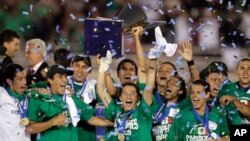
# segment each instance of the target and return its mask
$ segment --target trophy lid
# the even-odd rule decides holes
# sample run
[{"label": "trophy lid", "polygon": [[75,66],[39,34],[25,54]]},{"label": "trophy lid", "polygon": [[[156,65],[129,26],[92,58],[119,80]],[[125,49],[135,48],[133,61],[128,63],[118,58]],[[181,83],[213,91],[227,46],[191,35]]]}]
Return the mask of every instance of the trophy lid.
[{"label": "trophy lid", "polygon": [[142,26],[144,29],[145,30],[153,28],[162,24],[166,24],[166,22],[164,21],[149,21],[145,13],[141,7],[141,6],[134,4],[127,4],[116,14],[115,19],[124,20],[123,25],[123,31],[125,35],[126,36],[130,36],[130,32],[132,28],[133,27],[138,26]]}]

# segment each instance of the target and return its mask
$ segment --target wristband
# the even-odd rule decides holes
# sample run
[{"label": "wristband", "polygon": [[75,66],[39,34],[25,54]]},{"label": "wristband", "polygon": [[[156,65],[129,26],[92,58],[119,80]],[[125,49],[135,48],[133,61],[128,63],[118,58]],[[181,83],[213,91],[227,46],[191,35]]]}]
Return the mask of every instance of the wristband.
[{"label": "wristband", "polygon": [[194,61],[192,60],[187,62],[188,66],[190,66],[194,65]]}]

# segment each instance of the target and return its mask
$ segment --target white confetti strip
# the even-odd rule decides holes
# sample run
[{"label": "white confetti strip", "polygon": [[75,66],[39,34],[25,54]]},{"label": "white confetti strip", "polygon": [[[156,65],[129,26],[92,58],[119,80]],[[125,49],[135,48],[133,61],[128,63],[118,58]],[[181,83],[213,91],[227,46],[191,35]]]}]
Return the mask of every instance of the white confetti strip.
[{"label": "white confetti strip", "polygon": [[164,11],[163,13],[162,9],[159,9],[158,12],[162,15],[164,15]]},{"label": "white confetti strip", "polygon": [[28,16],[29,14],[29,12],[25,11],[23,11],[22,14]]},{"label": "white confetti strip", "polygon": [[143,5],[142,8],[146,11],[150,9],[147,7],[148,6]]},{"label": "white confetti strip", "polygon": [[246,5],[246,0],[243,0],[241,5],[242,7]]},{"label": "white confetti strip", "polygon": [[195,21],[193,20],[190,16],[188,20],[192,23]]},{"label": "white confetti strip", "polygon": [[111,0],[110,2],[106,4],[107,7],[111,6],[113,3]]},{"label": "white confetti strip", "polygon": [[73,16],[75,15],[71,13],[70,16],[74,21],[76,18],[77,17]]},{"label": "white confetti strip", "polygon": [[29,8],[31,13],[33,10],[33,4],[30,4]]}]

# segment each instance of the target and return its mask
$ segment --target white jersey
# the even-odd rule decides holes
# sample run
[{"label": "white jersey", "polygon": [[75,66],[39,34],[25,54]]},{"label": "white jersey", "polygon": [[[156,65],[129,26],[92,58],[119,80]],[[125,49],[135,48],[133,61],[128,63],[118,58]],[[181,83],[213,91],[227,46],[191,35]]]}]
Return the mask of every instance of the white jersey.
[{"label": "white jersey", "polygon": [[29,135],[25,133],[25,126],[20,123],[21,119],[21,116],[18,108],[17,103],[14,99],[14,98],[10,96],[6,90],[2,87],[0,87],[0,140],[3,141],[30,141],[30,137]]}]

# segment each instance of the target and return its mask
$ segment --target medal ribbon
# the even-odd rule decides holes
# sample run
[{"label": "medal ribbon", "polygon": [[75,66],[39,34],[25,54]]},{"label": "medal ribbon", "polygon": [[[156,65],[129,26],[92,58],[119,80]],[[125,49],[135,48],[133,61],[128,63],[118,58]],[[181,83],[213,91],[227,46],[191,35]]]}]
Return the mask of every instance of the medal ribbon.
[{"label": "medal ribbon", "polygon": [[176,105],[175,104],[168,107],[166,107],[166,109],[164,113],[162,112],[164,111],[162,111],[165,106],[165,104],[163,104],[156,113],[154,117],[153,118],[153,122],[156,123],[160,123],[161,122],[168,116],[171,109],[172,108],[176,108]]},{"label": "medal ribbon", "polygon": [[[125,115],[125,116],[122,121],[121,124],[117,121],[119,120],[116,120],[117,127],[119,134],[124,134],[125,132],[127,118],[136,110],[132,110],[128,111]],[[118,118],[121,114],[121,113],[116,117]]]},{"label": "medal ribbon", "polygon": [[28,99],[29,99],[27,95],[21,102],[19,101],[17,105],[21,115],[21,118],[27,118],[28,108]]},{"label": "medal ribbon", "polygon": [[192,106],[192,110],[196,119],[200,122],[201,122],[203,126],[204,126],[207,131],[209,136],[210,136],[209,123],[209,109],[207,105],[206,104],[205,111],[205,122],[203,119]]},{"label": "medal ribbon", "polygon": [[75,93],[79,96],[82,97],[82,96],[87,84],[87,80],[84,81],[81,89],[78,95],[76,91],[75,92],[74,82],[72,78],[73,77],[71,77],[70,81],[69,81],[74,93]]},{"label": "medal ribbon", "polygon": [[158,104],[158,105],[162,106],[163,104],[160,94],[156,89],[155,97],[156,95],[156,100]]}]

